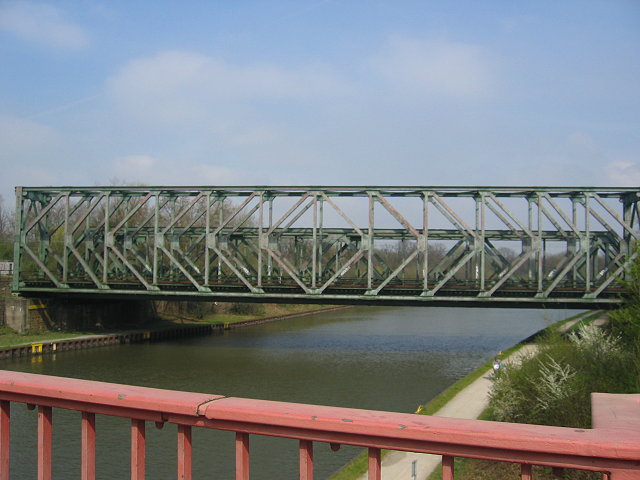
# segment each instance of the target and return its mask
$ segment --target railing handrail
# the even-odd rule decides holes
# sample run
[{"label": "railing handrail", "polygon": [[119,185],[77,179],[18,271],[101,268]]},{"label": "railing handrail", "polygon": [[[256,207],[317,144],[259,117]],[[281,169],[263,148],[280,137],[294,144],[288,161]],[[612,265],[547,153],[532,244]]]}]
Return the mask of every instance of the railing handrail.
[{"label": "railing handrail", "polygon": [[[594,421],[594,425],[605,428],[583,429],[470,420],[251,399],[143,387],[8,371],[0,371],[0,400],[124,417],[134,419],[234,431],[240,434],[257,434],[369,447],[478,458],[599,471],[626,470],[640,472],[640,431],[609,420]],[[611,396],[596,394],[593,405],[603,412],[614,397],[616,408],[623,411],[626,417],[640,419],[640,395]]]}]

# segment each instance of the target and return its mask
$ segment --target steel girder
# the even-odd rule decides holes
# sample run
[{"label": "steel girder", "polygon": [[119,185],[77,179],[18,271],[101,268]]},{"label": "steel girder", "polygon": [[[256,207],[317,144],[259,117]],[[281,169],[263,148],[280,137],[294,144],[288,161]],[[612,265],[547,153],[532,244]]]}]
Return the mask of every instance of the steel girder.
[{"label": "steel girder", "polygon": [[287,187],[259,186],[245,187],[17,187],[14,291],[24,294],[107,295],[294,302],[495,305],[537,306],[551,304],[600,307],[620,303],[621,282],[629,265],[635,259],[640,220],[638,208],[640,189],[630,188],[462,187]]}]

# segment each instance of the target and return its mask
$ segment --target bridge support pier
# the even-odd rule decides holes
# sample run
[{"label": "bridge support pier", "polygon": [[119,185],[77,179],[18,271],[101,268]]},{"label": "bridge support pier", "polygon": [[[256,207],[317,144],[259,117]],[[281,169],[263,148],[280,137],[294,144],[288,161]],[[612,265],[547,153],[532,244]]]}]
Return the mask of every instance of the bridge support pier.
[{"label": "bridge support pier", "polygon": [[42,299],[18,297],[6,300],[4,310],[5,324],[19,333],[24,333],[29,330],[61,329],[68,330],[77,330],[116,326],[120,327],[127,326],[133,327],[137,324],[145,322],[153,316],[152,302],[144,300],[134,300],[122,301],[67,299]]}]

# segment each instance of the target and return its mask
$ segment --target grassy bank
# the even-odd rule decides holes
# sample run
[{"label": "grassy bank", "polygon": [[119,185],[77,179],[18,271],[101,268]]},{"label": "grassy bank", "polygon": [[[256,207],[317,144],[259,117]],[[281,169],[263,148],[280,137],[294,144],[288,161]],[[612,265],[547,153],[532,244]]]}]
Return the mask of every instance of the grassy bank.
[{"label": "grassy bank", "polygon": [[226,308],[220,309],[221,311],[213,313],[208,313],[199,318],[180,314],[159,313],[158,317],[165,320],[181,324],[195,323],[200,324],[235,323],[244,321],[262,319],[282,317],[324,311],[324,310],[336,308],[336,306],[330,305],[267,304],[253,305],[249,304],[249,308],[244,311],[239,312],[232,308]]}]

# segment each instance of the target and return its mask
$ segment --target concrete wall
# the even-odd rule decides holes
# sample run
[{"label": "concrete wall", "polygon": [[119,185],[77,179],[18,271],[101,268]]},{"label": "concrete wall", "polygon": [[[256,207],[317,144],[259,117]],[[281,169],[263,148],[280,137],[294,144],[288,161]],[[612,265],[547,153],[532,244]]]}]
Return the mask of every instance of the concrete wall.
[{"label": "concrete wall", "polygon": [[92,300],[58,299],[41,299],[16,297],[5,299],[5,304],[2,310],[8,326],[20,333],[38,330],[91,330],[97,328],[133,328],[146,321],[154,315],[152,302],[146,301],[114,301]]}]

